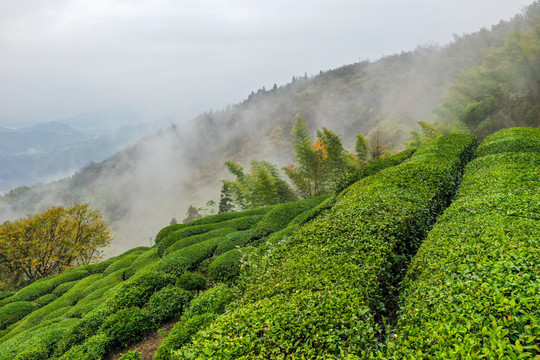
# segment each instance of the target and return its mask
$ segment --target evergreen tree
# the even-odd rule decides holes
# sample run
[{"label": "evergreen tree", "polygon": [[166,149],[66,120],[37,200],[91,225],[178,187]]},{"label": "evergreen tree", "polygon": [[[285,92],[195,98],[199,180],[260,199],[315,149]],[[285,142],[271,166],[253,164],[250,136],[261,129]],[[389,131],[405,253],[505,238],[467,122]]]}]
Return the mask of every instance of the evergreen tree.
[{"label": "evergreen tree", "polygon": [[199,209],[196,208],[192,205],[190,205],[188,209],[186,214],[187,216],[183,221],[184,224],[186,224],[193,221],[198,219],[202,217],[199,213]]},{"label": "evergreen tree", "polygon": [[358,134],[356,137],[356,142],[355,147],[356,157],[359,163],[360,164],[364,163],[367,161],[368,149],[368,145],[366,140],[362,134]]}]

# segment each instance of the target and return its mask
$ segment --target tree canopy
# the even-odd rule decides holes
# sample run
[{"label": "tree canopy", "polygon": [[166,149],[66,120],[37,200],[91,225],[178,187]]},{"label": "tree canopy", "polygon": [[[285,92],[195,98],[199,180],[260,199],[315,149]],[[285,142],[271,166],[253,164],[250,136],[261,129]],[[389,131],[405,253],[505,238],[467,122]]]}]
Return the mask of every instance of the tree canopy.
[{"label": "tree canopy", "polygon": [[0,226],[0,267],[2,271],[11,274],[15,280],[33,280],[61,272],[69,268],[87,264],[101,257],[102,253],[100,249],[110,244],[111,239],[110,232],[99,211],[90,209],[89,204],[76,204],[69,208],[65,208],[61,206],[51,208],[42,213],[25,217],[12,222],[6,222]]}]

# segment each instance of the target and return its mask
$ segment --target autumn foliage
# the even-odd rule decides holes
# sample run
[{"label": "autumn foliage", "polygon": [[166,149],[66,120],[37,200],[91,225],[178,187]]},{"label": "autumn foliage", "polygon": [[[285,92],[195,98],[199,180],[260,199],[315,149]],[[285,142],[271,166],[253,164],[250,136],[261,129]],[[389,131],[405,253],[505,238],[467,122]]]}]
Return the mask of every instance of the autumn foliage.
[{"label": "autumn foliage", "polygon": [[31,215],[13,222],[7,222],[0,226],[0,270],[11,275],[15,281],[26,280],[33,280],[54,274],[73,267],[87,264],[101,257],[101,248],[109,245],[111,240],[110,232],[99,211],[90,209],[88,204],[77,204],[69,208],[59,207],[53,207],[42,213],[35,215]]}]

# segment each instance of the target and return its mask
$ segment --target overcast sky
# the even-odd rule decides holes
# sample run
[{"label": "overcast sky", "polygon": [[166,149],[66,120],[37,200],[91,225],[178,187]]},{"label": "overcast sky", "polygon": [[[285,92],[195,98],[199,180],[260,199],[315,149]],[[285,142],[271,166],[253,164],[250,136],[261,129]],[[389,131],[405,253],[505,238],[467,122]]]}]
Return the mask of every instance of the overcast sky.
[{"label": "overcast sky", "polygon": [[383,56],[413,49],[420,44],[445,44],[452,40],[452,35],[472,32],[510,18],[521,11],[531,0],[295,0],[59,0],[0,0],[0,122],[57,120],[64,117],[120,105],[135,108],[150,119],[166,113],[177,113],[180,118],[189,118],[205,110],[220,109],[229,104],[240,102],[253,90],[285,84],[295,75],[312,74],[365,59],[375,60]]}]

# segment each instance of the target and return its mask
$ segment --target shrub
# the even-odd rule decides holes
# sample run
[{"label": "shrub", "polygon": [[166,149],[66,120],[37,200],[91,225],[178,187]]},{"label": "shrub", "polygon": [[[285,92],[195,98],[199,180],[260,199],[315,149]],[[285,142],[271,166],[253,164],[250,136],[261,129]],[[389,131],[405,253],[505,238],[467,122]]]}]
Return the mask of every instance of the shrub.
[{"label": "shrub", "polygon": [[125,272],[124,275],[125,279],[129,279],[131,277],[136,273],[141,270],[156,262],[157,258],[159,260],[158,249],[154,247],[139,256],[130,266]]},{"label": "shrub", "polygon": [[277,205],[269,212],[252,228],[253,232],[253,239],[259,239],[272,233],[280,230],[286,227],[292,219],[293,220],[299,214],[320,204],[326,197],[324,196],[308,199],[296,202],[286,203]]},{"label": "shrub", "polygon": [[148,307],[150,308],[150,312],[156,324],[162,323],[164,321],[181,315],[193,297],[193,292],[176,287],[165,287],[152,295],[148,303]]},{"label": "shrub", "polygon": [[336,182],[333,187],[334,194],[339,195],[343,191],[356,182],[368,176],[373,175],[386,168],[398,165],[412,156],[416,149],[409,149],[401,152],[388,158],[377,160],[359,169],[352,173],[344,173]]},{"label": "shrub", "polygon": [[95,335],[102,324],[105,318],[111,314],[111,311],[107,308],[103,306],[96,308],[87,314],[80,320],[79,320],[65,331],[60,339],[57,343],[54,350],[54,355],[58,357],[70,350],[70,349],[83,342],[87,339]]},{"label": "shrub", "polygon": [[40,297],[33,302],[38,305],[40,307],[42,307],[50,303],[56,299],[57,297],[57,296],[51,293],[52,294],[47,294]]},{"label": "shrub", "polygon": [[[207,330],[199,332],[190,343],[179,350],[179,356],[191,356],[199,359],[220,357],[224,354],[229,358],[337,358],[352,355],[367,358],[372,351],[377,351],[382,330],[380,319],[387,315],[388,300],[401,279],[400,269],[404,269],[408,259],[425,236],[440,213],[454,195],[462,170],[460,166],[472,156],[477,140],[468,135],[450,135],[435,140],[419,150],[407,161],[397,166],[387,168],[356,183],[340,195],[331,210],[324,216],[309,223],[278,246],[271,247],[266,255],[252,266],[253,276],[243,282],[243,294],[233,309],[217,319]],[[195,309],[196,298],[191,305]]]},{"label": "shrub", "polygon": [[212,256],[214,251],[217,246],[219,239],[211,239],[181,249],[166,256],[162,259],[158,266],[158,270],[179,276],[186,271],[194,270],[202,261]]},{"label": "shrub", "polygon": [[10,325],[15,323],[26,316],[28,314],[35,310],[39,307],[31,302],[25,301],[20,301],[16,302],[13,302],[3,306],[0,309],[0,330],[6,329]]},{"label": "shrub", "polygon": [[153,360],[170,360],[174,358],[172,354],[174,350],[178,349],[190,341],[196,332],[210,324],[217,316],[215,313],[206,313],[202,315],[196,315],[190,318],[184,318],[175,325],[167,337],[163,341],[155,355]]},{"label": "shrub", "polygon": [[205,290],[207,286],[207,282],[205,278],[199,274],[186,271],[182,274],[177,281],[176,285],[183,289],[190,291],[198,291]]},{"label": "shrub", "polygon": [[109,348],[112,341],[107,335],[102,333],[91,337],[85,343],[76,346],[72,348],[67,352],[58,359],[60,360],[98,360],[103,358],[103,356],[107,354]]},{"label": "shrub", "polygon": [[250,228],[261,219],[263,215],[251,215],[249,216],[245,216],[217,223],[204,224],[185,227],[171,233],[164,238],[160,242],[156,242],[156,246],[158,247],[158,254],[163,255],[167,248],[179,240],[184,238],[209,232],[218,229],[222,229],[226,228],[236,230],[245,230]]},{"label": "shrub", "polygon": [[124,347],[142,339],[145,335],[155,328],[155,324],[152,319],[151,315],[145,310],[134,307],[129,307],[131,308],[122,309],[108,317],[101,326],[99,331],[111,339],[111,346],[116,347]]},{"label": "shrub", "polygon": [[170,275],[156,272],[148,272],[137,278],[133,278],[125,282],[115,290],[115,292],[107,299],[106,304],[110,309],[114,311],[135,306],[143,306],[155,292],[169,285],[173,285],[176,281],[175,277]]},{"label": "shrub", "polygon": [[237,230],[230,228],[221,228],[219,229],[213,230],[202,234],[190,236],[185,238],[180,239],[173,244],[168,247],[163,253],[163,255],[167,255],[180,249],[209,239],[220,238],[232,232],[234,232]]},{"label": "shrub", "polygon": [[139,254],[131,254],[133,255],[124,256],[108,266],[103,272],[103,275],[106,276],[121,269],[124,269],[130,266],[139,256]]},{"label": "shrub", "polygon": [[236,231],[228,234],[224,236],[218,244],[215,250],[214,254],[219,255],[224,253],[237,247],[243,247],[250,243],[253,237],[254,232],[250,229],[248,230],[240,231]]},{"label": "shrub", "polygon": [[118,359],[120,360],[143,360],[143,359],[140,352],[137,350],[131,350],[124,354]]},{"label": "shrub", "polygon": [[77,280],[73,281],[72,281],[64,283],[56,287],[54,291],[51,293],[53,294],[57,297],[59,297],[65,293],[73,287],[77,282]]},{"label": "shrub", "polygon": [[3,300],[15,294],[15,292],[11,291],[0,291],[0,300]]},{"label": "shrub", "polygon": [[191,303],[191,305],[185,317],[192,317],[198,315],[202,315],[206,313],[222,314],[225,310],[225,307],[236,297],[235,293],[231,288],[224,284],[219,284],[214,287],[206,291],[199,294]]},{"label": "shrub", "polygon": [[187,226],[186,224],[172,224],[161,229],[156,236],[154,242],[156,245],[158,244],[171,233],[181,229]]},{"label": "shrub", "polygon": [[388,355],[392,358],[418,359],[423,358],[533,358],[539,354],[538,339],[540,332],[540,285],[538,281],[538,266],[540,259],[538,216],[540,212],[540,149],[530,145],[540,142],[540,130],[508,129],[487,137],[479,147],[475,159],[466,167],[458,197],[440,218],[412,261],[403,285],[402,302],[398,324],[388,345]]},{"label": "shrub", "polygon": [[31,284],[23,288],[10,297],[0,301],[0,306],[10,302],[21,301],[32,301],[44,295],[51,293],[58,286],[64,283],[82,279],[88,275],[89,271],[74,269],[60,274],[38,280]]},{"label": "shrub", "polygon": [[42,345],[36,345],[24,350],[17,355],[14,360],[46,360],[49,356],[49,350],[46,346]]},{"label": "shrub", "polygon": [[264,207],[237,212],[224,213],[212,215],[201,218],[194,221],[189,224],[191,226],[195,225],[210,224],[222,223],[226,221],[245,217],[249,217],[255,215],[263,215],[272,210],[273,206]]},{"label": "shrub", "polygon": [[242,253],[238,249],[234,249],[216,257],[209,266],[208,271],[208,275],[215,281],[230,283],[239,275],[240,271],[240,260],[242,257]]}]

